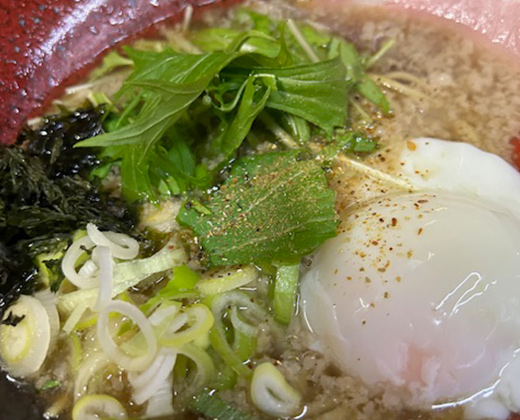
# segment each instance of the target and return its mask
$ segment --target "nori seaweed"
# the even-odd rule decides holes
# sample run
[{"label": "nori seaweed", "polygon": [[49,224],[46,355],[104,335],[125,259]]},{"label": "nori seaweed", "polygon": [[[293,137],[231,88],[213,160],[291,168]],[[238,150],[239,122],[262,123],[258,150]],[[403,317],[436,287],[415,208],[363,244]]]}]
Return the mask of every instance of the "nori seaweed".
[{"label": "nori seaweed", "polygon": [[101,162],[91,149],[74,149],[75,143],[103,132],[102,124],[105,113],[104,107],[84,109],[47,118],[40,128],[33,130],[27,128],[23,130],[15,146],[0,149],[0,317],[7,306],[22,293],[31,293],[35,284],[34,257],[43,252],[51,252],[64,241],[69,241],[75,231],[84,228],[88,222],[95,222],[101,229],[122,232],[132,232],[136,220],[134,210],[121,199],[103,193],[98,182],[89,180],[89,172]]}]

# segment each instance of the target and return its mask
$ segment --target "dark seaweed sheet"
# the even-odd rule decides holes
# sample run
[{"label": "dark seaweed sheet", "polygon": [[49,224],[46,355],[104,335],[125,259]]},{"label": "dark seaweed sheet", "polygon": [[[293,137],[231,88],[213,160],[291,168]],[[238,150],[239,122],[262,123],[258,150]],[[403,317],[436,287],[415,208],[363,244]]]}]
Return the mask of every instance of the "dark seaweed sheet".
[{"label": "dark seaweed sheet", "polygon": [[[37,131],[26,128],[21,134],[15,146],[0,149],[0,318],[5,308],[23,293],[31,293],[35,285],[35,274],[34,257],[40,253],[53,251],[59,243],[70,240],[73,233],[91,221],[106,230],[131,232],[135,224],[135,213],[121,199],[108,196],[101,191],[97,182],[88,179],[90,170],[101,162],[90,149],[73,149],[75,143],[103,132],[102,123],[106,111],[102,108],[89,108],[47,118]],[[31,385],[11,380],[5,373],[0,372],[0,420],[29,420],[42,418],[41,396]]]},{"label": "dark seaweed sheet", "polygon": [[120,199],[102,193],[97,183],[88,179],[90,170],[101,162],[90,149],[74,149],[75,143],[103,132],[102,123],[105,113],[104,108],[89,108],[49,118],[38,130],[24,129],[15,147],[0,148],[0,317],[5,308],[21,293],[29,293],[34,285],[34,274],[33,257],[41,253],[53,251],[59,243],[69,240],[75,231],[84,227],[89,222],[95,222],[101,229],[131,232],[135,223],[135,217],[128,205]]}]

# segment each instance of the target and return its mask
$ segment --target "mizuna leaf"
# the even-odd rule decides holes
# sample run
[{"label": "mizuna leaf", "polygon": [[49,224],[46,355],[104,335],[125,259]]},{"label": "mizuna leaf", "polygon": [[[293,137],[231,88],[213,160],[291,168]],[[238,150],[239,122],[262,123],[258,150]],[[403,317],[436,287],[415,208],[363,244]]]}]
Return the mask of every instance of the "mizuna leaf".
[{"label": "mizuna leaf", "polygon": [[266,105],[267,107],[288,113],[302,118],[321,128],[330,135],[335,127],[345,126],[347,115],[347,103],[348,87],[345,81],[346,73],[345,67],[339,59],[335,59],[318,63],[280,69],[263,69],[255,72],[259,75],[270,75],[275,77],[277,88],[271,95]]}]

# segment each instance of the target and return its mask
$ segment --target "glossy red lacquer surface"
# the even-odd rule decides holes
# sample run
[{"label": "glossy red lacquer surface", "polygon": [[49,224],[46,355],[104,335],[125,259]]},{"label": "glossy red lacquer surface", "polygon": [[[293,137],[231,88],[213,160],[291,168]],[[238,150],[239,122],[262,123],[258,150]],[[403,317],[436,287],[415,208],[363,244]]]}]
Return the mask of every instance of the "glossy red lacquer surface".
[{"label": "glossy red lacquer surface", "polygon": [[180,19],[187,5],[193,5],[196,11],[214,4],[225,5],[237,1],[233,0],[47,0],[18,1],[14,0],[0,0],[0,122],[0,143],[9,143],[13,141],[20,127],[27,118],[32,116],[42,108],[52,97],[58,95],[63,84],[75,82],[80,75],[79,70],[84,69],[106,50],[129,37],[147,30],[155,23],[168,19]]}]

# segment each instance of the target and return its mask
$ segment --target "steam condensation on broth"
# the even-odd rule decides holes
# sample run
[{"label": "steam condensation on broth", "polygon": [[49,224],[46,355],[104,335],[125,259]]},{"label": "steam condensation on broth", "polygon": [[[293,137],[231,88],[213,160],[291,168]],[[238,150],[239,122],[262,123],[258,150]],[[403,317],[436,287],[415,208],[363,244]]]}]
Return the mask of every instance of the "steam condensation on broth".
[{"label": "steam condensation on broth", "polygon": [[[294,18],[300,20],[308,19],[315,28],[327,28],[353,42],[359,50],[375,53],[388,38],[395,40],[394,45],[369,69],[369,74],[382,86],[392,108],[392,114],[386,117],[372,104],[358,95],[352,99],[351,109],[354,128],[365,130],[380,142],[381,148],[362,160],[366,164],[391,176],[390,182],[374,179],[373,174],[349,168],[350,157],[339,156],[328,172],[328,184],[337,193],[335,207],[340,218],[345,218],[364,203],[382,195],[400,191],[401,154],[404,149],[416,147],[412,140],[418,137],[432,137],[465,142],[512,162],[512,149],[509,140],[520,133],[520,68],[490,48],[444,25],[403,14],[397,15],[375,7],[351,7],[341,11],[323,9],[318,0],[299,2],[250,0],[244,5],[276,19]],[[287,331],[270,330],[269,322],[260,323],[255,362],[272,362],[291,384],[295,384],[302,396],[302,414],[296,418],[372,420],[463,420],[463,409],[421,410],[403,408],[402,397],[397,390],[382,387],[370,388],[360,380],[343,372],[327,347],[308,330],[299,312],[292,320]],[[62,344],[43,365],[43,375],[35,380],[38,389],[56,377],[67,386],[49,396],[56,410],[72,406],[71,395],[74,381],[63,362],[71,357],[68,344]],[[144,415],[143,408],[129,401],[132,396],[128,389],[133,377],[108,362],[109,369],[101,380],[100,389],[111,389],[111,395],[125,402],[130,415]],[[235,406],[262,418],[266,415],[252,406],[248,381],[239,376],[235,389],[220,391],[219,395]],[[152,277],[145,290],[133,290],[131,296],[142,305],[168,281],[159,273]],[[95,89],[113,95],[129,72],[125,70],[94,81]],[[141,216],[148,221],[141,224],[164,229],[179,229],[174,218],[155,214],[151,205]],[[227,26],[232,12],[217,11],[208,13],[192,26]],[[269,294],[269,279],[264,272],[260,277],[246,287],[256,290],[257,300]],[[81,104],[85,98],[85,90],[81,88],[60,99],[65,105],[74,106]],[[192,242],[190,269],[199,270],[206,261],[199,261],[199,243]],[[180,200],[174,200],[165,207],[170,216],[180,211]],[[302,272],[306,272],[314,263],[312,255],[302,259]],[[178,31],[163,27],[164,38],[175,37]],[[178,412],[175,418],[198,418],[194,413]],[[96,332],[94,328],[82,339],[94,341]],[[116,170],[111,184],[119,194]],[[277,147],[263,144],[257,150],[271,150]],[[322,145],[318,142],[315,146],[319,155]]]}]

